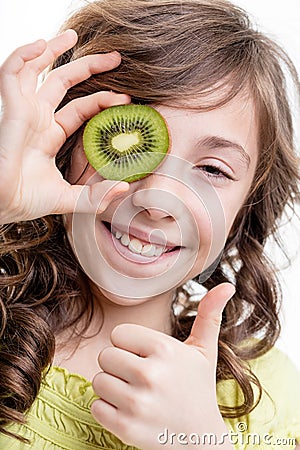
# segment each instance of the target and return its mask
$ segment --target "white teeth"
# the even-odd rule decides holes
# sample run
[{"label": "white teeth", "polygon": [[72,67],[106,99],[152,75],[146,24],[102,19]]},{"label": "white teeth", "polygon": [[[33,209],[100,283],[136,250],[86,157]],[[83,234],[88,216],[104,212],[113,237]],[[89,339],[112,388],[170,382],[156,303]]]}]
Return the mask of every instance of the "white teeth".
[{"label": "white teeth", "polygon": [[128,246],[130,242],[129,235],[127,234],[123,234],[121,238],[121,242],[124,246]]},{"label": "white teeth", "polygon": [[143,245],[141,241],[139,239],[135,238],[130,239],[129,235],[125,233],[123,234],[119,231],[115,231],[113,234],[115,235],[116,239],[120,240],[120,241],[124,246],[128,247],[130,251],[134,253],[149,257],[157,256],[158,257],[164,253],[165,252],[165,248],[166,247],[157,245],[151,244],[147,244]]},{"label": "white teeth", "polygon": [[164,248],[162,247],[156,247],[154,256],[159,256],[164,252]]},{"label": "white teeth", "polygon": [[155,251],[156,249],[155,245],[151,244],[148,244],[143,246],[141,253],[144,256],[153,257],[155,255]]},{"label": "white teeth", "polygon": [[139,254],[141,253],[143,246],[141,242],[139,240],[134,238],[135,239],[130,240],[130,242],[128,248],[133,252]]}]

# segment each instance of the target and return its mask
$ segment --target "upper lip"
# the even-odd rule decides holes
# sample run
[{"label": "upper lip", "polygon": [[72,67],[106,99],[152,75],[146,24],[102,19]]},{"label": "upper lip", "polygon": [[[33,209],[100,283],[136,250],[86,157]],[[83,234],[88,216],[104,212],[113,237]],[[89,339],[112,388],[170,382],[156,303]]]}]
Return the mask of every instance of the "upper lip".
[{"label": "upper lip", "polygon": [[163,240],[161,236],[157,236],[157,234],[151,230],[152,231],[143,231],[134,227],[131,226],[127,227],[122,226],[124,225],[117,224],[113,224],[113,226],[111,226],[113,232],[118,231],[119,231],[123,234],[127,234],[140,240],[143,241],[156,245],[162,246],[168,248],[180,247],[181,245],[168,240],[167,241]]}]

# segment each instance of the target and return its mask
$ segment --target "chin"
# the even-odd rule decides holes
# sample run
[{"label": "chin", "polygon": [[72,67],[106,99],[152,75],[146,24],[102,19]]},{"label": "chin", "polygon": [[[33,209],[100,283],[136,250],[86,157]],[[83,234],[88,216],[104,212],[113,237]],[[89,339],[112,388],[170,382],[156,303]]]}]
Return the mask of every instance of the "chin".
[{"label": "chin", "polygon": [[112,303],[118,306],[122,306],[127,307],[133,306],[142,305],[142,304],[152,300],[157,297],[156,295],[145,297],[141,297],[137,298],[125,296],[117,295],[111,292],[106,290],[102,287],[96,286],[96,288],[100,291],[102,300],[103,301]]}]

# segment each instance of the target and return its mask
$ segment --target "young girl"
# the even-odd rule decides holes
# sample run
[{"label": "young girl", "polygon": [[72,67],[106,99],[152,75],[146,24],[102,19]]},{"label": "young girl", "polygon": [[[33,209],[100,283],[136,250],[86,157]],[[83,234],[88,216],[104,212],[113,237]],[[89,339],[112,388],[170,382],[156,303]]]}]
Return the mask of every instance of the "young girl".
[{"label": "young girl", "polygon": [[[281,295],[273,266],[264,253],[265,240],[277,231],[278,223],[287,206],[293,208],[298,194],[298,162],[293,140],[293,129],[284,73],[288,70],[297,85],[297,75],[289,58],[275,43],[251,27],[243,11],[224,0],[104,0],[88,4],[66,21],[62,34],[47,42],[41,40],[17,49],[2,66],[0,82],[3,107],[0,136],[0,265],[1,272],[0,413],[0,449],[132,449],[137,447],[144,450],[192,448],[253,449],[295,448],[300,441],[300,415],[299,374],[286,356],[273,347],[279,333],[278,308]],[[171,139],[169,154],[154,172],[133,183],[106,181],[87,163],[82,143],[82,133],[87,120],[105,108],[130,102],[148,104],[159,111],[166,121]],[[151,258],[134,252],[128,244],[132,241],[154,246],[156,256]],[[195,300],[192,279],[208,290],[201,302]],[[38,88],[37,77],[51,64],[52,69]]]}]

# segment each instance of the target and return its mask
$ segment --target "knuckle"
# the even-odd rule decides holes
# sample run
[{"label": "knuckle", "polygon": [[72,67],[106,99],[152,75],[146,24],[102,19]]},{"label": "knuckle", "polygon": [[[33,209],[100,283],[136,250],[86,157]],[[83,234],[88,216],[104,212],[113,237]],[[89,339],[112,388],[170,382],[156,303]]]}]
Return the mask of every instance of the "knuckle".
[{"label": "knuckle", "polygon": [[132,417],[147,418],[149,415],[149,411],[151,411],[152,402],[151,401],[152,396],[148,394],[150,393],[141,391],[137,396],[135,393],[135,396],[131,398],[129,403],[128,404],[128,412],[131,416]]},{"label": "knuckle", "polygon": [[222,318],[222,316],[209,316],[209,317],[200,313],[198,313],[198,317],[205,322],[211,325],[211,326],[219,328],[221,324]]},{"label": "knuckle", "polygon": [[214,327],[219,328],[221,324],[222,320],[222,319],[221,315],[220,317],[213,316],[215,317],[213,317],[210,319],[211,323]]},{"label": "knuckle", "polygon": [[71,86],[72,88],[72,83],[73,85],[71,78],[69,77],[65,74],[66,75],[61,76],[60,79],[61,83],[63,86],[65,90],[68,90]]},{"label": "knuckle", "polygon": [[139,383],[140,384],[145,387],[150,388],[152,387],[153,382],[150,369],[146,370],[146,368],[137,368],[135,372],[135,376]]},{"label": "knuckle", "polygon": [[79,97],[81,98],[76,98],[72,100],[68,103],[68,106],[69,110],[72,110],[72,113],[77,116],[78,119],[83,122],[89,118],[89,113],[84,108],[87,97]]},{"label": "knuckle", "polygon": [[157,340],[154,344],[153,342],[153,351],[155,354],[159,354],[163,355],[167,357],[171,357],[174,355],[174,351],[175,351],[173,343],[169,342],[168,340],[162,339],[161,340]]},{"label": "knuckle", "polygon": [[139,413],[140,409],[140,404],[139,395],[134,395],[131,393],[132,394],[128,394],[126,400],[127,410],[132,413]]},{"label": "knuckle", "polygon": [[54,69],[49,72],[46,77],[47,82],[49,83],[58,81],[63,87],[66,91],[67,90],[72,86],[72,81],[71,79],[66,72],[65,68],[64,67],[61,67]]},{"label": "knuckle", "polygon": [[135,427],[132,421],[128,420],[127,416],[122,414],[118,414],[116,418],[116,426],[119,434],[121,438],[125,443],[128,442],[132,442],[136,432]]},{"label": "knuckle", "polygon": [[142,367],[136,368],[135,376],[139,383],[143,386],[148,389],[152,389],[160,383],[161,375],[160,371],[157,366],[152,364],[151,366]]},{"label": "knuckle", "polygon": [[109,98],[115,95],[116,95],[113,91],[109,91],[101,90],[102,91],[98,91],[95,95],[95,96],[100,98],[100,100]]}]

